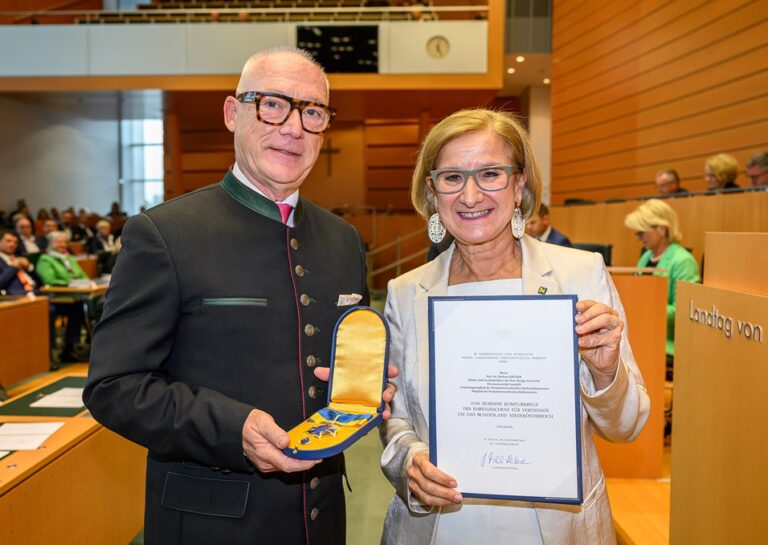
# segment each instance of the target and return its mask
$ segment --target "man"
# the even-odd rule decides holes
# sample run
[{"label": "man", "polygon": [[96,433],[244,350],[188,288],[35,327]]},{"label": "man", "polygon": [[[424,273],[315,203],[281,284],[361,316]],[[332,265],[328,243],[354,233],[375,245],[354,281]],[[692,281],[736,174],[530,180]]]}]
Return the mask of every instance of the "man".
[{"label": "man", "polygon": [[658,195],[680,196],[689,192],[680,186],[680,178],[678,172],[674,169],[663,169],[656,173],[655,182]]},{"label": "man", "polygon": [[44,251],[47,246],[47,239],[43,236],[35,238],[32,227],[32,223],[28,218],[22,217],[15,222],[15,230],[19,237],[19,242],[16,253],[18,255],[28,257],[32,255],[39,254]]},{"label": "man", "polygon": [[544,242],[569,247],[573,245],[567,237],[552,227],[548,207],[542,203],[537,214],[532,215],[527,221],[526,230],[527,234]]},{"label": "man", "polygon": [[75,242],[86,241],[88,237],[86,232],[79,224],[72,211],[67,210],[61,214],[62,226],[62,230],[66,232],[71,242]]},{"label": "man", "polygon": [[281,453],[288,444],[286,431],[326,405],[327,373],[312,374],[316,365],[329,365],[334,324],[352,303],[368,299],[362,242],[353,227],[299,196],[298,190],[318,158],[324,132],[334,113],[328,105],[328,84],[322,69],[302,51],[282,48],[254,54],[245,65],[235,96],[224,102],[224,123],[234,135],[235,165],[222,181],[134,216],[124,225],[122,250],[107,294],[103,316],[96,329],[84,399],[96,419],[125,436],[149,448],[144,539],[147,545],[174,543],[215,545],[255,543],[306,544],[345,543],[342,455],[319,462],[294,460]]},{"label": "man", "polygon": [[748,177],[751,181],[752,186],[768,186],[768,152],[757,152],[750,157],[746,166],[746,172]]},{"label": "man", "polygon": [[26,257],[16,255],[19,242],[17,233],[9,230],[3,230],[0,234],[0,293],[10,295],[24,295],[35,292],[35,288],[41,284],[39,279],[34,272],[34,268]]}]

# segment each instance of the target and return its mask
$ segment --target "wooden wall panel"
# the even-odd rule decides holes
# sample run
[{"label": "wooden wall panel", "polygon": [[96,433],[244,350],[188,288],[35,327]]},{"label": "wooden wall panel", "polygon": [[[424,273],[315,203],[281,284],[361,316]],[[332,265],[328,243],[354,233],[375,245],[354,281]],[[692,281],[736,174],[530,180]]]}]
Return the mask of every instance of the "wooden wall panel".
[{"label": "wooden wall panel", "polygon": [[[563,0],[556,2],[553,11],[553,58],[552,113],[553,126],[552,201],[555,205],[570,198],[601,199],[646,195],[655,192],[654,175],[661,168],[677,168],[688,190],[704,190],[703,165],[706,157],[722,152],[733,154],[743,166],[753,152],[768,149],[768,25],[768,10],[764,1],[742,0],[727,2],[640,0],[633,3]],[[736,183],[748,184],[744,177]]]},{"label": "wooden wall panel", "polygon": [[410,182],[417,157],[419,144],[423,134],[431,123],[428,115],[420,119],[407,119],[387,121],[373,120],[366,122],[364,126],[365,140],[366,173],[365,177],[366,191],[366,203],[382,210],[413,211],[409,195]]}]

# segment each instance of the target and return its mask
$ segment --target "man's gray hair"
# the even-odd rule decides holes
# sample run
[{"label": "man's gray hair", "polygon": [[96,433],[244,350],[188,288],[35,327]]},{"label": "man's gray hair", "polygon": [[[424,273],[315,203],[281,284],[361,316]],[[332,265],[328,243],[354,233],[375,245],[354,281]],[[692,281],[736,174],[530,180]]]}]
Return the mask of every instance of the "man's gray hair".
[{"label": "man's gray hair", "polygon": [[319,70],[323,75],[327,93],[329,93],[330,89],[329,81],[324,69],[309,52],[303,49],[291,46],[277,46],[259,51],[249,57],[242,70],[240,79],[236,89],[236,96],[249,90],[243,88],[243,82],[244,76],[250,72],[255,65],[265,58],[275,55],[285,53],[293,54],[301,57]]}]

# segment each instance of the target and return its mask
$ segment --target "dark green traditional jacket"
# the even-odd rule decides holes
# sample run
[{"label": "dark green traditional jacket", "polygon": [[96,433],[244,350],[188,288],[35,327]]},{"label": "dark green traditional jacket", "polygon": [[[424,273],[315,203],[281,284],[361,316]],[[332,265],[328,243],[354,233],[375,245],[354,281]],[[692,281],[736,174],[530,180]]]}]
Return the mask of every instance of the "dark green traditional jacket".
[{"label": "dark green traditional jacket", "polygon": [[223,181],[158,206],[130,219],[123,230],[123,248],[114,270],[102,318],[95,331],[89,375],[84,397],[94,417],[106,426],[148,448],[145,543],[149,545],[330,544],[344,543],[343,456],[331,458],[302,474],[258,473],[242,453],[242,427],[252,407],[268,412],[283,429],[289,429],[326,404],[326,384],[313,376],[313,367],[329,365],[333,327],[347,307],[338,305],[339,295],[360,294],[367,301],[363,245],[354,227],[301,197],[294,213],[295,228],[282,225],[277,205],[240,184],[230,172]]}]

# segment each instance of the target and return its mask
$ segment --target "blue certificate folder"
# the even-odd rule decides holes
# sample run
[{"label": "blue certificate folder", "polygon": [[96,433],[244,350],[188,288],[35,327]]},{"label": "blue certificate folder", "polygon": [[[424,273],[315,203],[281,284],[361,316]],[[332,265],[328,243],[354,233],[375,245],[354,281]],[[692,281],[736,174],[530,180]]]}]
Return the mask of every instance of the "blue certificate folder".
[{"label": "blue certificate folder", "polygon": [[582,474],[578,336],[575,331],[576,295],[527,296],[444,296],[428,298],[430,367],[430,462],[457,479],[459,491],[466,497],[580,505],[583,501]]}]

